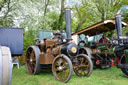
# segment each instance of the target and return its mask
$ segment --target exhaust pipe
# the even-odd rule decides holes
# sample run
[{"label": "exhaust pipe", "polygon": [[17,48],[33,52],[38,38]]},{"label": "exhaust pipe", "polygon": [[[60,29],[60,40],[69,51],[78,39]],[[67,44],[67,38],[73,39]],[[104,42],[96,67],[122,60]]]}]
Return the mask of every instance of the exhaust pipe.
[{"label": "exhaust pipe", "polygon": [[119,14],[118,13],[115,17],[115,29],[117,30],[117,34],[119,43],[119,45],[123,45],[123,40],[121,39],[122,35],[122,26],[121,15]]},{"label": "exhaust pipe", "polygon": [[65,11],[65,16],[66,28],[67,41],[68,43],[71,39],[72,41],[71,36],[71,8],[66,8]]}]

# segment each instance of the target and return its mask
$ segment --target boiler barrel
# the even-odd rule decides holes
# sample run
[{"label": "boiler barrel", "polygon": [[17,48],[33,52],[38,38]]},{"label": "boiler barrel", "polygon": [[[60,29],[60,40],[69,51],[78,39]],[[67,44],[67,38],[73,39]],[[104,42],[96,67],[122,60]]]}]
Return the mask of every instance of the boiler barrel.
[{"label": "boiler barrel", "polygon": [[12,71],[12,62],[10,49],[8,47],[0,46],[0,85],[11,85],[11,81]]},{"label": "boiler barrel", "polygon": [[78,52],[78,48],[77,45],[76,45],[72,43],[68,43],[64,45],[63,45],[61,49],[61,53],[67,55],[69,57],[73,57],[77,56]]}]

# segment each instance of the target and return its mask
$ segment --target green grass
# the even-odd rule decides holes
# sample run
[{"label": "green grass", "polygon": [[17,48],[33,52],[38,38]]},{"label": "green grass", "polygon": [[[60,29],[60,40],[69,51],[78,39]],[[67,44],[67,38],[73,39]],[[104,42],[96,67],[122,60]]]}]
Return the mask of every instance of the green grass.
[{"label": "green grass", "polygon": [[27,74],[26,69],[25,71],[25,66],[21,66],[20,69],[14,68],[13,71],[12,81],[12,85],[128,85],[128,78],[126,78],[119,68],[113,67],[110,69],[94,69],[92,74],[91,76],[87,78],[88,77],[79,77],[74,74],[76,73],[73,73],[71,80],[70,79],[68,83],[63,83],[56,80],[55,79],[52,73],[52,72],[49,71],[41,72],[40,75],[31,75]]}]

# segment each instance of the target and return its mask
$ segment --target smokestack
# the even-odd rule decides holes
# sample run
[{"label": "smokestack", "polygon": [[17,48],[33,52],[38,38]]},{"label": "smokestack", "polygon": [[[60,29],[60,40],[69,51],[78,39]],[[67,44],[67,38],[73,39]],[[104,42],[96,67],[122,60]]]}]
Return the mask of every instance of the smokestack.
[{"label": "smokestack", "polygon": [[121,15],[119,14],[118,13],[115,17],[115,27],[117,30],[117,35],[119,40],[119,44],[123,44],[123,40],[120,39],[120,38],[122,35],[122,26]]},{"label": "smokestack", "polygon": [[69,42],[71,39],[71,9],[70,8],[66,8],[65,11],[65,15],[66,27],[67,40]]}]

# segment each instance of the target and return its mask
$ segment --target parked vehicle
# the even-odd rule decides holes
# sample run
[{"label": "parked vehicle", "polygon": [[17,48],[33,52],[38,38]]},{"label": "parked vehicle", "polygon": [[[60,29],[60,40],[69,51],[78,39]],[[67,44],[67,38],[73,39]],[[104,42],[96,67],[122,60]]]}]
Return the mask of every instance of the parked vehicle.
[{"label": "parked vehicle", "polygon": [[64,82],[68,82],[69,81],[72,75],[73,69],[76,74],[76,75],[81,76],[90,76],[92,72],[93,68],[93,65],[91,59],[87,55],[80,53],[79,54],[79,49],[77,45],[73,43],[72,42],[71,36],[70,15],[70,10],[68,9],[65,10],[66,16],[66,28],[67,38],[65,39],[62,33],[54,33],[54,37],[52,39],[48,38],[44,38],[43,40],[37,39],[35,43],[36,43],[35,46],[32,46],[28,47],[26,54],[26,69],[29,74],[31,74],[35,75],[40,73],[40,69],[52,69],[53,74],[58,81]]},{"label": "parked vehicle", "polygon": [[[81,47],[82,44],[83,46],[84,47],[80,49],[81,51],[79,52],[86,54],[91,57],[92,61],[93,61],[93,65],[96,67],[107,68],[109,68],[113,65],[115,65],[120,68],[125,75],[128,76],[128,50],[127,52],[128,48],[128,37],[126,32],[126,36],[122,36],[122,26],[128,26],[128,24],[125,23],[121,21],[121,15],[116,15],[115,20],[109,20],[101,22],[98,23],[94,25],[80,31],[73,34],[73,35],[77,35],[81,36],[81,35],[83,36],[84,34],[84,37],[82,37],[78,45]],[[108,39],[109,40],[104,40],[101,42],[99,38],[101,38],[103,35],[104,39],[105,39],[105,37],[103,33],[112,31],[113,30],[116,29],[117,33],[117,37],[116,38]],[[87,35],[92,36],[94,36],[92,40],[92,42],[85,42],[86,39],[85,38]],[[99,42],[96,42],[97,41]]]}]

